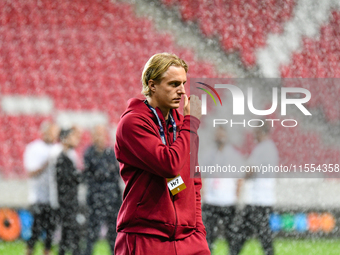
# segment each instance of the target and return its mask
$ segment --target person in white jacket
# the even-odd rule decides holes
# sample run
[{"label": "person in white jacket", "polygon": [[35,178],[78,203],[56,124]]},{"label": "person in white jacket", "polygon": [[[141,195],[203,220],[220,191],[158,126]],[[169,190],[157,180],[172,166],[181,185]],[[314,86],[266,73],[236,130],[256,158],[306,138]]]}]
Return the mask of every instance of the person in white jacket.
[{"label": "person in white jacket", "polygon": [[[230,254],[233,255],[239,254],[245,241],[254,235],[258,237],[266,255],[273,255],[273,235],[269,223],[269,219],[276,201],[275,190],[275,173],[272,173],[264,175],[260,172],[249,173],[244,183],[244,200],[245,206],[242,212],[242,220],[239,225],[234,228],[238,230],[232,245]],[[261,166],[274,167],[279,165],[279,154],[276,145],[270,137],[270,128],[267,122],[261,127],[255,129],[255,137],[258,143],[253,150],[247,161],[247,165],[252,168]]]},{"label": "person in white jacket", "polygon": [[32,254],[34,246],[39,237],[44,230],[46,233],[44,254],[49,254],[50,252],[52,241],[52,237],[55,226],[54,216],[54,212],[50,205],[49,194],[49,186],[48,163],[49,154],[53,144],[57,139],[60,130],[56,124],[49,122],[44,122],[41,126],[41,131],[42,135],[41,139],[35,140],[27,145],[24,154],[24,166],[29,178],[28,182],[29,186],[29,202],[30,202],[34,220],[32,228],[32,235],[27,244],[27,253],[28,255]]},{"label": "person in white jacket", "polygon": [[[232,231],[230,227],[235,215],[235,206],[237,198],[236,190],[238,179],[226,173],[222,176],[217,176],[214,178],[203,178],[203,191],[202,200],[203,204],[202,211],[203,220],[206,227],[207,235],[207,239],[210,250],[212,250],[214,240],[221,234],[229,243],[233,237]],[[228,142],[227,132],[224,127],[219,126],[216,130],[215,137],[215,143],[213,147],[207,150],[208,152],[205,159],[200,163],[207,166],[218,164],[220,166],[235,166],[238,170],[244,163],[244,159],[241,153],[235,149],[233,145]]]}]

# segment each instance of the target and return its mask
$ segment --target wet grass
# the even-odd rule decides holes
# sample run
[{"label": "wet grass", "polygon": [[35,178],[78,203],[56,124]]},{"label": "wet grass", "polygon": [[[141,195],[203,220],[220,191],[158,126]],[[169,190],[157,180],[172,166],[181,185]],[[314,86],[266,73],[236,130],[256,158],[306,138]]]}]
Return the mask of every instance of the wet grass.
[{"label": "wet grass", "polygon": [[[274,243],[275,255],[340,255],[340,240],[320,239],[311,240],[309,239],[303,240],[281,239],[276,239]],[[25,242],[21,241],[7,242],[0,242],[0,255],[25,255]],[[240,255],[264,255],[260,243],[256,240],[250,240],[245,245]],[[110,255],[110,250],[107,241],[100,241],[96,243],[94,255]],[[217,240],[215,249],[212,251],[212,255],[224,255],[228,254],[228,247],[225,241],[221,240]],[[40,242],[35,249],[34,255],[43,255],[42,245]],[[53,246],[53,255],[57,255],[57,247]]]},{"label": "wet grass", "polygon": [[[274,247],[275,255],[340,255],[340,240],[336,239],[312,239],[299,240],[289,239],[276,239],[274,242]],[[261,245],[257,240],[249,240],[245,245],[241,251],[240,255],[264,255]],[[215,249],[212,251],[212,255],[224,255],[228,254],[228,247],[226,242],[222,240],[217,240]]]},{"label": "wet grass", "polygon": [[[8,242],[1,242],[0,240],[0,255],[25,255],[26,253],[26,244],[24,241],[18,240],[20,241]],[[94,248],[94,255],[110,255],[110,249],[108,243],[105,241],[101,241],[97,242]],[[43,247],[42,243],[38,243],[35,247],[35,249],[33,255],[43,255]],[[57,246],[53,246],[51,255],[56,255],[58,254],[58,250]]]}]

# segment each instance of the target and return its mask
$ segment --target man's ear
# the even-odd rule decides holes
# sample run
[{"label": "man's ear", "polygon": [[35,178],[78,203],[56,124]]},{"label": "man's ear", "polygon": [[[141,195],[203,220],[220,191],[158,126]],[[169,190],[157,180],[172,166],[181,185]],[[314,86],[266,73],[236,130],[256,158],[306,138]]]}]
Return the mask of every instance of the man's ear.
[{"label": "man's ear", "polygon": [[150,90],[150,91],[154,93],[156,89],[156,85],[155,87],[156,84],[154,80],[150,79],[148,82],[148,86]]}]

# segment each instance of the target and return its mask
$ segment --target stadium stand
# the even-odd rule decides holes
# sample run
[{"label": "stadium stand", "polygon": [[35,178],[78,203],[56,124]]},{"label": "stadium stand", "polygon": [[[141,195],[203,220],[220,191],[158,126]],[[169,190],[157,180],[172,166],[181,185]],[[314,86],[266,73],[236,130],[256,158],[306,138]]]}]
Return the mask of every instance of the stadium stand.
[{"label": "stadium stand", "polygon": [[[122,112],[125,108],[129,98],[140,95],[141,88],[139,80],[142,67],[151,54],[159,52],[168,51],[178,54],[188,62],[191,76],[212,77],[217,76],[212,65],[203,61],[197,62],[192,52],[188,49],[176,47],[172,37],[166,33],[157,32],[154,28],[152,22],[146,18],[136,18],[129,4],[106,1],[73,1],[69,0],[57,1],[28,1],[16,0],[0,3],[0,78],[2,99],[12,95],[41,96],[48,96],[53,100],[55,111],[67,110],[88,111],[100,111],[108,114],[110,123],[117,123]],[[13,174],[23,175],[22,162],[22,154],[25,144],[35,138],[39,123],[45,118],[38,115],[29,115],[12,116],[11,112],[1,113],[2,130],[1,143],[9,145],[2,146],[0,159],[1,172],[6,175]]]},{"label": "stadium stand", "polygon": [[[150,55],[157,52],[168,51],[176,53],[186,60],[190,66],[189,77],[220,77],[211,63],[197,59],[190,47],[185,48],[177,46],[172,34],[156,30],[152,21],[144,17],[137,17],[131,4],[108,1],[90,1],[72,0],[52,1],[15,0],[0,3],[0,85],[1,100],[18,95],[50,98],[54,108],[46,112],[38,113],[28,110],[19,114],[13,110],[0,112],[0,143],[4,145],[0,149],[0,173],[6,176],[23,176],[22,161],[22,154],[25,144],[37,137],[39,125],[43,120],[52,118],[60,112],[99,112],[107,116],[109,124],[117,123],[122,112],[125,108],[129,98],[140,95],[140,78],[141,68]],[[258,49],[265,46],[267,36],[283,32],[285,24],[293,18],[299,1],[288,0],[282,1],[264,0],[259,5],[257,1],[210,1],[204,0],[194,1],[160,0],[167,8],[178,6],[183,21],[197,23],[203,36],[210,38],[217,37],[225,53],[240,51],[240,59],[246,68],[257,64],[261,56],[255,55]],[[280,64],[279,68],[281,77],[338,77],[340,70],[337,64],[339,57],[339,29],[340,15],[338,11],[333,11],[329,22],[321,27],[319,37],[304,37],[302,51],[294,51],[289,63]],[[340,90],[326,85],[322,87],[311,87],[312,99],[309,103],[309,107],[321,107],[330,122],[334,122],[340,119],[338,100]],[[303,137],[305,135],[278,129],[276,141],[289,137]],[[325,154],[316,150],[318,161],[331,161],[327,157],[337,157],[338,150],[329,149],[329,154]],[[296,154],[293,150],[280,148],[280,155],[288,162],[294,161]],[[90,141],[89,134],[86,129],[80,148],[81,152]],[[316,133],[311,135],[316,145],[322,144],[322,139]],[[247,146],[241,149],[247,154],[250,150],[251,136],[247,135]],[[322,100],[321,96],[329,96],[332,100]],[[306,158],[310,159],[316,155],[307,153]],[[13,102],[22,103],[22,97]],[[303,151],[309,151],[306,147]]]},{"label": "stadium stand", "polygon": [[329,23],[321,27],[319,38],[304,38],[303,41],[302,50],[294,53],[290,65],[281,65],[281,75],[285,78],[293,77],[312,78],[316,77],[319,78],[327,78],[340,77],[340,66],[337,64],[340,57],[340,33],[339,29],[340,21],[340,11],[332,11]]},{"label": "stadium stand", "polygon": [[1,171],[4,175],[9,176],[22,176],[24,172],[22,165],[22,159],[25,145],[38,137],[40,124],[45,120],[47,120],[50,118],[43,116],[38,116],[20,115],[16,116],[4,115],[0,115],[0,134],[0,144],[1,142],[0,151],[0,163]]},{"label": "stadium stand", "polygon": [[[317,132],[310,131],[308,132],[303,131],[293,128],[287,129],[280,126],[273,130],[273,138],[274,142],[278,145],[282,144],[282,141],[294,141],[294,143],[287,144],[284,146],[280,146],[279,150],[280,158],[280,164],[288,166],[293,165],[300,166],[304,166],[308,161],[308,164],[315,164],[316,166],[326,164],[334,164],[334,162],[338,162],[340,155],[340,151],[338,148],[326,145],[322,142],[321,138]],[[329,172],[325,175],[330,177],[334,174]],[[296,146],[297,143],[300,146]]]},{"label": "stadium stand", "polygon": [[241,0],[233,1],[213,0],[215,1],[201,0],[195,1],[163,0],[162,2],[167,6],[178,5],[181,16],[184,21],[192,21],[197,23],[202,33],[208,37],[217,37],[226,52],[235,51],[240,51],[240,56],[243,63],[249,67],[254,66],[256,63],[255,49],[265,46],[266,38],[269,33],[279,33],[283,31],[282,24],[291,18],[295,3],[294,0],[275,1],[271,0],[257,1],[243,1]]},{"label": "stadium stand", "polygon": [[[306,78],[340,78],[340,68],[339,64],[340,54],[340,34],[339,30],[340,22],[340,11],[332,11],[329,23],[322,26],[320,30],[320,34],[318,38],[303,38],[302,49],[299,51],[294,53],[289,64],[285,65],[281,65],[280,71],[283,78],[297,77]],[[330,80],[325,82],[322,86],[310,86],[309,89],[312,93],[313,97],[310,103],[310,107],[322,107],[327,119],[332,122],[337,122],[340,118],[339,106],[340,88],[335,81]],[[323,100],[327,98],[330,100]]]}]

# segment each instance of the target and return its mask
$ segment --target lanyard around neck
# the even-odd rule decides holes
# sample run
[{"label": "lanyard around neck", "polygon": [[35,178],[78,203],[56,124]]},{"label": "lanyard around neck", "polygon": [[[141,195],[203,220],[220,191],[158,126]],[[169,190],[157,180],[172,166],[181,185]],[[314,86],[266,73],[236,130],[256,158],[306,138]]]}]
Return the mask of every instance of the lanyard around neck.
[{"label": "lanyard around neck", "polygon": [[[160,131],[159,130],[161,138],[163,144],[166,145],[166,140],[164,131],[163,126],[159,117],[156,111],[152,106],[148,104],[147,100],[144,101],[144,102],[154,114],[156,117],[159,125]],[[172,113],[169,113],[169,117],[172,125],[173,127],[173,139],[175,142],[176,138],[176,131],[177,127],[173,117],[171,114]]]}]

